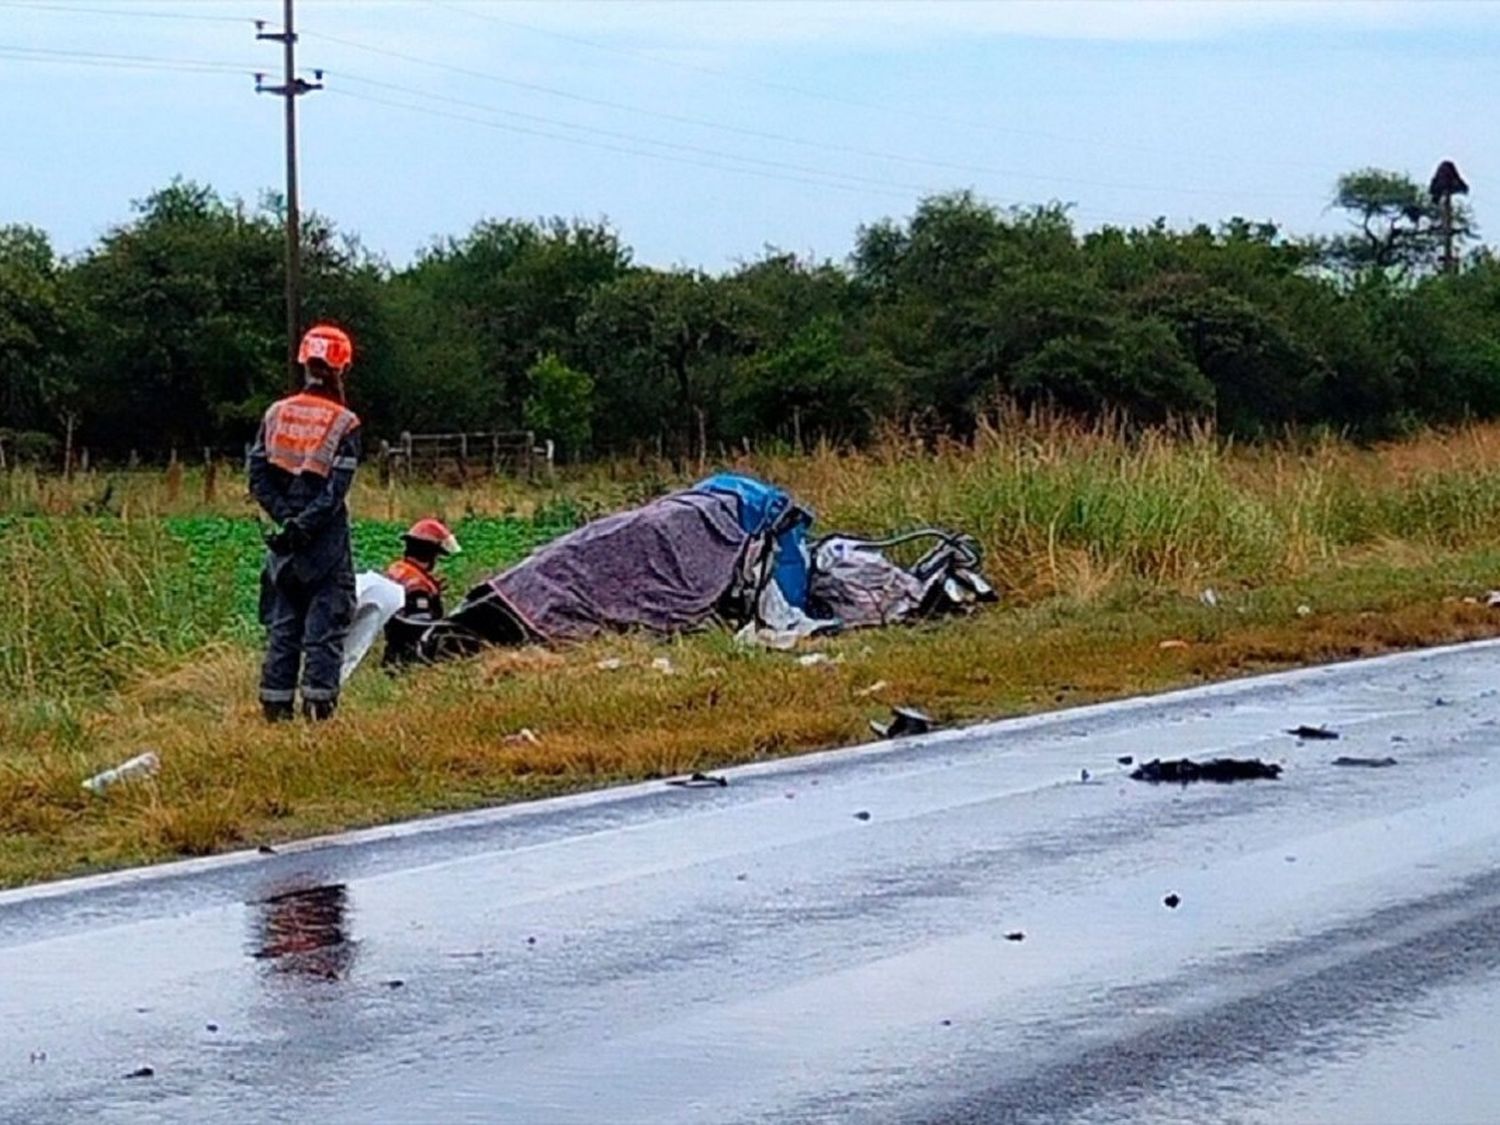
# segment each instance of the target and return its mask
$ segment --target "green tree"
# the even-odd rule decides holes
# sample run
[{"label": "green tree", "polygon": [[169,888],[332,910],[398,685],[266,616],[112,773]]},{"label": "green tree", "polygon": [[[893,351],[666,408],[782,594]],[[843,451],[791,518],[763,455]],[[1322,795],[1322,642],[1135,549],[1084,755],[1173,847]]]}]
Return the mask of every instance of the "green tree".
[{"label": "green tree", "polygon": [[531,366],[527,374],[530,389],[524,404],[523,415],[526,426],[540,436],[554,440],[567,458],[577,459],[588,452],[592,434],[592,415],[594,380],[587,374],[563,363],[555,353],[548,353]]},{"label": "green tree", "polygon": [[[395,280],[402,297],[395,310],[414,318],[402,328],[404,368],[443,372],[449,408],[444,428],[513,427],[519,422],[528,388],[526,374],[537,355],[554,352],[568,361],[578,360],[577,322],[596,290],[617,278],[628,268],[630,253],[607,224],[553,219],[544,222],[488,221],[476,225],[465,237],[436,243]],[[468,385],[462,392],[452,383],[461,377]]]},{"label": "green tree", "polygon": [[76,316],[65,295],[62,269],[44,232],[28,226],[0,226],[0,409],[1,426],[14,433],[51,430],[77,414],[79,405],[70,366],[76,339],[74,331]]},{"label": "green tree", "polygon": [[[1442,244],[1438,206],[1422,187],[1405,174],[1368,167],[1339,177],[1332,204],[1348,214],[1354,231],[1328,241],[1325,254],[1327,264],[1353,277],[1381,277],[1401,281],[1436,269],[1441,262]],[[1472,213],[1465,203],[1454,201],[1455,241],[1462,243],[1475,235]]]},{"label": "green tree", "polygon": [[588,369],[595,373],[598,402],[596,432],[610,449],[624,449],[643,438],[657,438],[680,462],[720,435],[721,409],[734,358],[748,350],[742,310],[730,288],[701,272],[638,270],[599,289],[578,324]]}]

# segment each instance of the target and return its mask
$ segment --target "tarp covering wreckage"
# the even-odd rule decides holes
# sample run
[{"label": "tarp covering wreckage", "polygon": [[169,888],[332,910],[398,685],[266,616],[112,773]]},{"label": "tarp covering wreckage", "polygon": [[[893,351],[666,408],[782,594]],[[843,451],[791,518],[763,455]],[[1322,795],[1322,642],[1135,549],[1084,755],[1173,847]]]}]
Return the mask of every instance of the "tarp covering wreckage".
[{"label": "tarp covering wreckage", "polygon": [[[697,629],[716,621],[738,627],[743,640],[785,647],[806,636],[963,611],[996,595],[981,573],[982,553],[973,538],[928,528],[882,542],[842,534],[812,539],[813,515],[782,489],[741,474],[720,474],[636,508],[598,519],[542,547],[521,562],[473,587],[448,617],[427,629],[419,647],[427,660],[466,655],[488,646],[577,641],[608,632],[644,631],[665,637]],[[914,565],[905,568],[887,556],[890,548],[909,541],[934,544]]]}]

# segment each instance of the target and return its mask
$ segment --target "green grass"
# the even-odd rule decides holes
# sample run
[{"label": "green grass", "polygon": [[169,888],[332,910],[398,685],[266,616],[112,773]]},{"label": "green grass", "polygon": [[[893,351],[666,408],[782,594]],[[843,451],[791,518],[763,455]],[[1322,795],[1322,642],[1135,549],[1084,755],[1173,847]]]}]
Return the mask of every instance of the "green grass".
[{"label": "green grass", "polygon": [[[185,483],[127,481],[114,515],[83,515],[101,482],[12,481],[10,494],[29,497],[0,522],[0,556],[12,593],[0,605],[0,885],[156,859],[860,741],[889,705],[912,701],[951,723],[1117,696],[1302,663],[1500,633],[1500,617],[1474,599],[1500,582],[1500,428],[1479,427],[1370,450],[1327,441],[1308,446],[1225,447],[1205,435],[1129,434],[1011,418],[968,445],[925,449],[896,438],[869,452],[745,459],[736,465],[782,483],[817,511],[820,528],[885,533],[932,522],[978,535],[1007,603],[970,619],[858,634],[821,643],[839,662],[805,669],[783,654],[739,651],[719,632],[664,642],[618,637],[560,651],[502,651],[391,681],[371,666],[354,678],[339,719],[326,728],[263,726],[255,700],[259,533],[244,498],[194,496]],[[355,496],[358,565],[384,566],[407,520],[430,511],[451,519],[465,545],[452,585],[505,565],[589,513],[640,500],[669,483],[649,466],[633,476],[618,468],[586,470],[543,491],[495,481],[452,491],[362,486]],[[163,776],[96,801],[78,789],[82,777],[150,746],[162,753]],[[655,673],[651,659],[666,652],[678,673]],[[1199,603],[1205,585],[1220,591],[1219,609]],[[605,655],[626,662],[618,673],[596,667]]]}]

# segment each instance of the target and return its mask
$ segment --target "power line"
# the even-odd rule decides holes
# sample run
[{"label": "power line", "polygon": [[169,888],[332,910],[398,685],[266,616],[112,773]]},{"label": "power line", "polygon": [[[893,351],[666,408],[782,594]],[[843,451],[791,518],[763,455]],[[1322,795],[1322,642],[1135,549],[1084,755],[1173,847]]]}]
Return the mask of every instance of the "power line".
[{"label": "power line", "polygon": [[[330,86],[324,92],[362,102],[399,109],[440,119],[463,122],[512,133],[561,141],[568,144],[712,170],[746,174],[762,178],[862,194],[871,194],[910,200],[911,192],[899,190],[899,185],[862,187],[837,181],[763,170],[755,167],[738,167],[712,161],[643,150],[622,145],[586,140],[523,126],[510,125],[492,120],[350,91]],[[1139,217],[1078,207],[1068,204],[1068,213],[1079,217],[1139,223]],[[833,177],[840,173],[816,171],[816,176]],[[730,155],[724,159],[740,161],[750,159]],[[349,81],[354,76],[342,74],[337,76]],[[931,189],[912,188],[918,192]]]},{"label": "power line", "polygon": [[918,192],[932,191],[931,185],[908,183],[886,180],[811,166],[772,160],[694,145],[619,132],[501,108],[334,70],[325,70],[325,74],[361,84],[487,113],[590,134],[634,145],[650,145],[713,159],[736,161],[801,175],[811,175],[888,188],[900,188]]},{"label": "power line", "polygon": [[138,8],[85,6],[66,4],[34,3],[27,0],[0,0],[0,7],[48,13],[68,13],[101,15],[116,17],[240,24],[251,22],[251,17],[241,17],[195,13],[143,10]]},{"label": "power line", "polygon": [[[887,114],[892,114],[974,130],[1156,156],[1181,156],[1181,152],[1172,152],[1154,147],[1072,136],[920,111],[901,106],[872,102],[834,93],[768,80],[671,58],[631,47],[604,43],[586,37],[545,28],[497,15],[490,11],[478,11],[447,0],[414,0],[424,5],[441,8],[477,19],[605,52],[632,57],[660,66],[666,66],[822,101]],[[1266,160],[1267,164],[1290,168],[1323,170],[1323,165],[1303,161]]]},{"label": "power line", "polygon": [[504,77],[493,73],[431,59],[322,32],[304,31],[304,35],[354,49],[490,82],[621,112],[634,113],[663,120],[825,151],[835,151],[859,156],[977,174],[1084,187],[1207,196],[1234,196],[1255,195],[1267,198],[1300,199],[1301,194],[1289,193],[1246,192],[1238,190],[1117,182],[1080,177],[1054,176],[1033,172],[936,160],[904,154],[867,149],[835,142],[824,142],[637,106],[526,81]]},{"label": "power line", "polygon": [[[866,187],[830,180],[764,170],[753,167],[737,167],[688,156],[679,156],[564,135],[519,125],[512,125],[484,118],[329,87],[325,92],[339,96],[443,119],[465,122],[506,132],[545,138],[583,147],[710,169],[856,193],[879,194],[905,199],[911,198],[908,192],[873,185]],[[839,174],[816,172],[820,176],[834,176]],[[732,161],[746,159],[731,156]]]},{"label": "power line", "polygon": [[258,69],[253,64],[132,54],[96,52],[35,47],[24,45],[0,44],[0,51],[13,61],[31,61],[139,69],[175,70],[192,73],[220,73],[253,74]]}]

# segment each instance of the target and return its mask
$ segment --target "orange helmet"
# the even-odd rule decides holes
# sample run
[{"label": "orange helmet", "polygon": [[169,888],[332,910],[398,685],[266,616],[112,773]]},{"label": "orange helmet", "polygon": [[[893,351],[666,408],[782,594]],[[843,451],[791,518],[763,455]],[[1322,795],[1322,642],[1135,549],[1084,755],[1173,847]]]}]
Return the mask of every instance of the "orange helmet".
[{"label": "orange helmet", "polygon": [[461,548],[455,536],[445,524],[434,518],[425,518],[418,521],[409,528],[405,535],[406,539],[433,545],[444,555],[458,554]]},{"label": "orange helmet", "polygon": [[331,325],[319,324],[309,329],[302,339],[298,353],[298,362],[304,364],[313,359],[321,360],[336,371],[343,373],[353,361],[353,347],[349,336],[341,329]]}]

